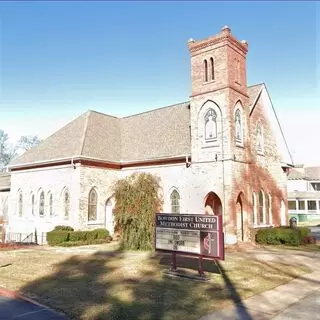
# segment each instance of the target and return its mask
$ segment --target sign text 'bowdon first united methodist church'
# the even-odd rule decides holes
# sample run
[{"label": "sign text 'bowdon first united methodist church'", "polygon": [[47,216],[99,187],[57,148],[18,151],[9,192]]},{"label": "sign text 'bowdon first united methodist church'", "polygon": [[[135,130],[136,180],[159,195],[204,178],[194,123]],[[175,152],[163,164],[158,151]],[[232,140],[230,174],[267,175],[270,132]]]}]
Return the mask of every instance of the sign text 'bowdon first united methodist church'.
[{"label": "sign text 'bowdon first united methodist church'", "polygon": [[224,260],[224,249],[222,223],[222,215],[211,215],[171,214],[156,214],[155,233],[155,249],[158,251],[165,251],[206,257],[208,258]]}]

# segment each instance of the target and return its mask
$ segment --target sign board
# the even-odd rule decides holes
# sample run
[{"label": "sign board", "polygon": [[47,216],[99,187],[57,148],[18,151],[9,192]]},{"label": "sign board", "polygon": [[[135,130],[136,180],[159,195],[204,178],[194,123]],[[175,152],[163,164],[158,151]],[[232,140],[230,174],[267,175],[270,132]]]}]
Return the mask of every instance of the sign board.
[{"label": "sign board", "polygon": [[222,225],[222,215],[209,215],[173,214],[156,214],[155,233],[155,249],[158,251],[163,251],[180,253],[205,257],[208,258],[224,260],[224,245]]}]

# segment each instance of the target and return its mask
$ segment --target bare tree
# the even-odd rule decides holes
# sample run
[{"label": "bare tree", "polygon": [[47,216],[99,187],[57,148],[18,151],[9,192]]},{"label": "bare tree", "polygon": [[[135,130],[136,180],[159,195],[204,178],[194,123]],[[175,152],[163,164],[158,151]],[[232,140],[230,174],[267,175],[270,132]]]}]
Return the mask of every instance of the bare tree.
[{"label": "bare tree", "polygon": [[3,171],[4,167],[8,165],[11,160],[17,155],[16,150],[16,148],[11,147],[8,140],[9,139],[7,133],[0,129],[0,171]]},{"label": "bare tree", "polygon": [[22,151],[27,151],[34,147],[38,145],[41,141],[38,136],[34,136],[30,135],[28,136],[21,136],[18,142],[17,147],[18,148],[24,150]]}]

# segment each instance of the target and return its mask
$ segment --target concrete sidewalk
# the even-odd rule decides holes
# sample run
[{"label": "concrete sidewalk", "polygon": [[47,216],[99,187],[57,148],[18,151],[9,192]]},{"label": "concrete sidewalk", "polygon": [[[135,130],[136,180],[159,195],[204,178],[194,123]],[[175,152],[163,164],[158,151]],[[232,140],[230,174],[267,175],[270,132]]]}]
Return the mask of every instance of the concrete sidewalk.
[{"label": "concrete sidewalk", "polygon": [[[273,319],[283,311],[294,304],[307,297],[318,294],[320,287],[320,271],[317,270],[320,263],[320,253],[309,252],[275,251],[256,250],[245,253],[266,261],[271,260],[276,261],[296,263],[307,266],[315,271],[311,273],[305,274],[295,279],[288,283],[275,288],[253,296],[237,304],[230,307],[202,317],[198,320],[264,320]],[[315,314],[311,319],[318,319],[318,314]],[[319,312],[320,314],[320,305]]]}]

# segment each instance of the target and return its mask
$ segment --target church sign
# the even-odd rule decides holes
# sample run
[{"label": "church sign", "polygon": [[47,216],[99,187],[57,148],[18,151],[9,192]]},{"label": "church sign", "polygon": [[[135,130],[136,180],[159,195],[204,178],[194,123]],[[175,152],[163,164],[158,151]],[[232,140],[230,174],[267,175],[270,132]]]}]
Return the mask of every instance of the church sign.
[{"label": "church sign", "polygon": [[222,215],[208,215],[174,214],[156,214],[155,233],[155,249],[158,251],[162,251],[192,255],[209,258],[224,260],[224,249],[222,223]]}]

